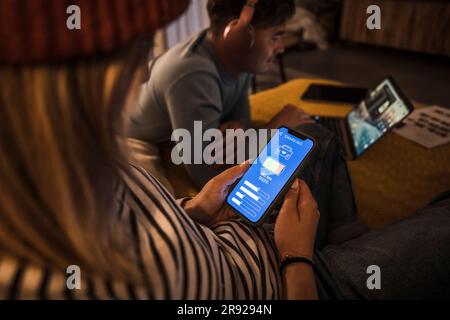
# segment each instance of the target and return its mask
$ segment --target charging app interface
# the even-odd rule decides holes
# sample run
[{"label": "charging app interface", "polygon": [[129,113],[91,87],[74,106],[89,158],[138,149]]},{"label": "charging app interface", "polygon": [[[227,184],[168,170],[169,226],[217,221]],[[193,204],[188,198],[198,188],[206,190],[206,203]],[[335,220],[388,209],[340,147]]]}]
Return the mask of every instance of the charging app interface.
[{"label": "charging app interface", "polygon": [[313,147],[313,141],[309,139],[304,140],[289,133],[287,128],[280,128],[257,158],[246,173],[232,191],[227,198],[227,203],[251,221],[258,222],[301,163],[309,153]]}]

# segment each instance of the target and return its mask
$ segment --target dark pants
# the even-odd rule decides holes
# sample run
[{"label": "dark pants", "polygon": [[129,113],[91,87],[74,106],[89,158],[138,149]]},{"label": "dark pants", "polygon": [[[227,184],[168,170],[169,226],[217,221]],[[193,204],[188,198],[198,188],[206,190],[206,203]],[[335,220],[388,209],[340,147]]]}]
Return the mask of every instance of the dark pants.
[{"label": "dark pants", "polygon": [[[357,215],[348,168],[340,150],[336,137],[328,130],[318,125],[303,125],[297,129],[311,136],[317,141],[317,149],[300,176],[309,186],[318,204],[321,216],[317,232],[315,257],[317,265],[316,281],[320,297],[324,299],[395,299],[450,298],[450,204],[449,193],[442,195],[410,218],[379,230],[367,232],[356,238],[337,245],[328,243],[329,235],[344,226],[355,223]],[[368,269],[370,265],[379,267],[381,289],[369,288],[374,282],[375,271]]]},{"label": "dark pants", "polygon": [[[450,199],[445,199],[432,203],[409,218],[379,230],[372,231],[358,238],[339,245],[329,245],[316,253],[315,257],[318,269],[316,280],[321,298],[354,299],[421,299],[450,298]],[[368,289],[367,282],[369,277],[373,275],[373,271],[368,273],[368,266],[379,266],[381,289]]]}]

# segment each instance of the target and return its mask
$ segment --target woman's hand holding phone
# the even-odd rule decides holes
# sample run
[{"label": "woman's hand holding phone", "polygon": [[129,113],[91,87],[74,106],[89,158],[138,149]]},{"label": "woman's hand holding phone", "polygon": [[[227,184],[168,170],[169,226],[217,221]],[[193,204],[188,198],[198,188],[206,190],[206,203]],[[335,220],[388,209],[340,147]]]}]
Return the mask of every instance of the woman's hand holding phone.
[{"label": "woman's hand holding phone", "polygon": [[[287,255],[304,257],[312,260],[316,233],[320,215],[317,205],[307,185],[304,181],[296,179],[286,196],[282,207],[277,218],[275,225],[275,242],[281,256]],[[315,281],[314,270],[307,263],[293,263],[285,267],[282,271],[282,275],[284,283],[284,295],[286,299],[293,300],[314,300],[319,298]]]},{"label": "woman's hand holding phone", "polygon": [[[314,244],[320,215],[317,204],[312,195],[309,188],[305,182],[301,180],[295,180],[287,194],[275,224],[275,242],[281,256],[282,255],[298,255],[305,256],[309,258],[313,257]],[[232,185],[246,172],[250,165],[248,160],[242,164],[227,170],[217,176],[208,182],[199,193],[198,195],[186,203],[185,210],[192,219],[207,226],[212,226],[221,221],[225,221],[236,216],[224,203]]]},{"label": "woman's hand holding phone", "polygon": [[320,216],[317,203],[313,197],[309,188],[305,181],[296,179],[287,194],[281,209],[276,220],[274,233],[275,235],[275,242],[281,256],[290,255],[303,256],[312,259],[317,228]]},{"label": "woman's hand holding phone", "polygon": [[184,208],[190,217],[197,222],[209,227],[210,227],[219,222],[228,220],[237,216],[231,209],[223,205],[232,185],[246,172],[250,165],[250,161],[246,161],[243,163],[233,167],[223,172],[210,180],[194,198],[187,202]]},{"label": "woman's hand holding phone", "polygon": [[[317,205],[306,183],[296,179],[287,194],[275,224],[275,243],[281,255],[293,255],[302,256],[312,259],[317,227],[320,216]],[[186,211],[194,220],[207,226],[212,226],[218,222],[230,219],[236,215],[224,204],[230,188],[247,170],[250,162],[245,163],[227,170],[210,181],[197,196],[188,202],[185,207]],[[283,275],[285,286],[285,298],[290,299],[318,299],[313,270],[308,265],[299,263],[286,266]]]}]

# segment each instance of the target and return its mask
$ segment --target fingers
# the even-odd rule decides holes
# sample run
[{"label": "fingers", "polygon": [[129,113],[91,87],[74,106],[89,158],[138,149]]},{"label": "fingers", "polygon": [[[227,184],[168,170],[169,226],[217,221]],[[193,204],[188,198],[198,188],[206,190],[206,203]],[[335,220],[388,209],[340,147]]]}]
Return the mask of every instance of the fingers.
[{"label": "fingers", "polygon": [[300,186],[299,181],[300,180],[296,179],[288,192],[285,197],[285,199],[280,211],[279,216],[283,216],[287,214],[296,214],[298,211],[297,207],[299,199],[299,190]]},{"label": "fingers", "polygon": [[302,123],[313,123],[315,122],[308,113],[306,113],[303,109],[291,104],[289,104],[285,106],[283,111],[291,114],[291,116],[295,115],[301,119]]},{"label": "fingers", "polygon": [[303,123],[315,123],[315,122],[308,113],[306,113],[303,109],[299,108],[298,109],[300,112],[300,118]]},{"label": "fingers", "polygon": [[307,184],[302,180],[296,179],[285,197],[283,205],[280,211],[280,215],[283,214],[295,213],[300,212],[300,216],[303,210],[312,209],[313,213],[319,210],[317,204]]},{"label": "fingers", "polygon": [[302,123],[310,123],[312,124],[316,122],[308,115],[304,115],[300,117],[302,118],[301,119]]},{"label": "fingers", "polygon": [[248,160],[243,163],[239,165],[233,167],[223,172],[214,178],[215,182],[222,186],[226,187],[225,188],[230,186],[246,172],[250,165],[250,161]]},{"label": "fingers", "polygon": [[309,187],[304,180],[299,180],[299,184],[300,194],[304,197],[313,199],[313,197]]},{"label": "fingers", "polygon": [[283,107],[283,109],[277,114],[282,114],[291,115],[295,114],[302,110],[296,106],[292,104],[288,104]]},{"label": "fingers", "polygon": [[285,109],[291,109],[298,108],[292,104],[287,104],[282,108]]},{"label": "fingers", "polygon": [[289,110],[294,112],[306,114],[306,112],[301,108],[295,105],[291,104],[286,104],[288,105],[285,105],[283,109],[285,110]]},{"label": "fingers", "polygon": [[307,208],[311,208],[315,211],[318,210],[317,202],[315,200],[307,184],[302,180],[300,180],[299,185],[300,190],[299,194],[300,194],[298,201],[298,206],[300,210],[300,213],[303,209]]}]

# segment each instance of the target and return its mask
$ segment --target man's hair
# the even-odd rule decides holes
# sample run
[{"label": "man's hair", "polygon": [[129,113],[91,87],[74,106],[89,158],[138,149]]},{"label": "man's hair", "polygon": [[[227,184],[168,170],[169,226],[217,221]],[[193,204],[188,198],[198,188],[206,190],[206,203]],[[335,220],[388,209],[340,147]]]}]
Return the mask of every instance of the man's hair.
[{"label": "man's hair", "polygon": [[[295,12],[295,5],[294,0],[260,0],[256,5],[255,10],[255,14],[252,21],[252,25],[256,28],[264,28],[283,24],[293,16]],[[210,20],[210,28],[213,33],[218,34],[223,30],[230,21],[238,18],[247,0],[208,0],[207,7]]]}]

